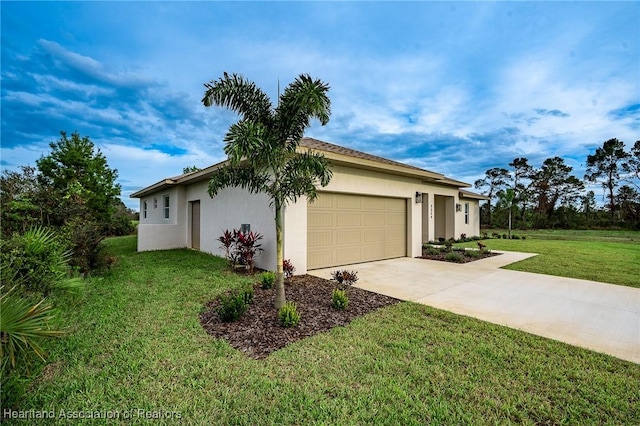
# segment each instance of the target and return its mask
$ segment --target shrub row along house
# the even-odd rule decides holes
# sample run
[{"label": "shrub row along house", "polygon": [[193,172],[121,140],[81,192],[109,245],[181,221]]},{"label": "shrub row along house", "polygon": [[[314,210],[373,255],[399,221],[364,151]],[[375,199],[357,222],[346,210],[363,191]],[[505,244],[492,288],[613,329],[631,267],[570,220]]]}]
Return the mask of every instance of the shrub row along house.
[{"label": "shrub row along house", "polygon": [[[487,198],[465,190],[470,185],[430,171],[310,138],[302,138],[299,151],[311,150],[323,154],[330,162],[333,176],[328,186],[320,189],[317,200],[313,203],[300,199],[286,208],[284,220],[284,256],[295,265],[297,273],[305,274],[307,270],[407,256],[420,256],[423,242],[445,238],[459,238],[462,233],[471,236],[480,235],[479,201]],[[263,246],[265,250],[256,260],[256,266],[272,271],[276,263],[276,243],[273,211],[265,194],[251,194],[239,188],[226,188],[213,198],[206,193],[211,172],[227,165],[225,161],[202,170],[167,179],[135,192],[131,197],[140,199],[140,222],[138,228],[138,251],[178,248],[192,248],[223,256],[217,238],[227,229],[245,228],[264,235]]]}]

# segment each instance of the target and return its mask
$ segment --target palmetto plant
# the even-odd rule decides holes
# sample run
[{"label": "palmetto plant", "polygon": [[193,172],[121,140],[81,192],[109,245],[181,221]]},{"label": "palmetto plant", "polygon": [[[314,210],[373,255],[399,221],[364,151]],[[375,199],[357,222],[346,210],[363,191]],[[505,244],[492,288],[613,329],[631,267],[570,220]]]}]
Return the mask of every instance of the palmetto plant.
[{"label": "palmetto plant", "polygon": [[31,228],[21,235],[15,234],[11,239],[0,242],[1,252],[0,256],[1,264],[1,274],[3,283],[12,282],[21,286],[25,291],[39,293],[46,296],[60,283],[68,277],[69,271],[68,263],[71,257],[71,253],[57,234],[52,230],[39,226]]},{"label": "palmetto plant", "polygon": [[44,352],[38,343],[41,338],[63,335],[63,331],[55,331],[50,329],[49,324],[53,317],[52,312],[52,305],[46,304],[44,299],[34,305],[28,300],[22,297],[15,291],[15,286],[5,292],[0,288],[0,335],[0,356],[2,360],[2,368],[14,368],[18,363],[26,360],[30,353],[34,353],[44,360]]},{"label": "palmetto plant", "polygon": [[300,141],[313,118],[319,120],[322,125],[328,124],[330,112],[330,101],[327,95],[330,86],[305,74],[300,75],[287,87],[279,98],[278,105],[274,108],[268,96],[253,83],[238,75],[224,73],[222,78],[205,84],[206,89],[202,102],[207,107],[214,105],[225,107],[240,114],[240,120],[229,128],[224,140],[229,164],[215,171],[209,183],[208,192],[213,198],[222,188],[238,186],[254,193],[264,193],[268,195],[275,211],[276,243],[277,250],[275,307],[279,309],[285,302],[283,267],[283,216],[285,206],[303,196],[312,201],[317,197],[317,185],[326,186],[332,175],[327,159],[320,154],[311,152],[301,153],[296,152]]}]

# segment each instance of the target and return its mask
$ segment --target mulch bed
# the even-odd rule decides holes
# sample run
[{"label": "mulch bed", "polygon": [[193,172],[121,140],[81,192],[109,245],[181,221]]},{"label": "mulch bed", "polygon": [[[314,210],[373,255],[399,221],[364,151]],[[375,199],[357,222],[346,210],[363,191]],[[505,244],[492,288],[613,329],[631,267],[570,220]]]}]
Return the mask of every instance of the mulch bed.
[{"label": "mulch bed", "polygon": [[459,254],[463,257],[459,261],[449,260],[446,257],[448,253],[441,253],[432,255],[428,254],[423,254],[423,256],[417,257],[424,259],[442,261],[452,263],[467,263],[486,258],[496,256],[502,253],[492,253],[494,252],[483,253],[481,256],[477,257],[466,256],[463,251],[453,251]]},{"label": "mulch bed", "polygon": [[261,359],[293,342],[327,331],[336,326],[344,326],[356,318],[385,306],[392,305],[399,302],[398,299],[374,293],[354,287],[349,288],[347,292],[349,303],[345,310],[336,310],[331,305],[331,292],[337,285],[331,281],[308,275],[291,277],[285,285],[286,300],[295,302],[301,315],[301,321],[297,327],[285,328],[280,325],[277,316],[277,311],[273,306],[275,295],[275,289],[264,290],[257,282],[254,286],[254,300],[244,315],[236,322],[225,323],[221,321],[215,311],[218,301],[214,300],[207,303],[205,312],[200,315],[200,323],[207,332],[217,338],[225,339],[235,348],[256,359]]}]

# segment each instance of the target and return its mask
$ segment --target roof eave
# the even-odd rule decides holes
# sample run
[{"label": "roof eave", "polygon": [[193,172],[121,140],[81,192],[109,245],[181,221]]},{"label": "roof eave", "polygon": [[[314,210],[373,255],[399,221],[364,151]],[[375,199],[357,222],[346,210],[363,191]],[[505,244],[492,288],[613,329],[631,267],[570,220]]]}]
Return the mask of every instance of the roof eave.
[{"label": "roof eave", "polygon": [[165,179],[161,181],[140,190],[131,194],[129,198],[140,198],[151,193],[157,192],[162,189],[176,185],[176,181],[172,179]]},{"label": "roof eave", "polygon": [[459,190],[459,197],[462,198],[472,199],[483,200],[487,200],[490,198],[486,196],[481,194],[477,194],[469,191],[465,191],[461,190],[460,192]]},{"label": "roof eave", "polygon": [[214,171],[228,164],[228,159],[201,170],[182,175],[172,178],[165,179],[157,183],[142,189],[130,195],[130,198],[140,198],[167,188],[186,183],[193,183],[209,179]]}]

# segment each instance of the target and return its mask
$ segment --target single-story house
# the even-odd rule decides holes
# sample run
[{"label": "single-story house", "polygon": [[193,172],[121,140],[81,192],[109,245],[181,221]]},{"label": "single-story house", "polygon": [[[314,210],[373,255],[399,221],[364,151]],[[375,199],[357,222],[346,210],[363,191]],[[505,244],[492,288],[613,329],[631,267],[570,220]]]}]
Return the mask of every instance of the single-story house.
[{"label": "single-story house", "polygon": [[[284,257],[292,262],[299,274],[315,269],[406,256],[420,256],[423,242],[445,238],[460,238],[461,234],[471,236],[480,235],[479,201],[487,198],[466,190],[470,185],[427,170],[310,138],[302,138],[299,148],[301,152],[308,150],[322,153],[330,162],[333,176],[328,186],[320,188],[318,198],[311,204],[305,197],[286,207],[284,218]],[[239,229],[244,224],[264,236],[262,243],[264,250],[256,259],[256,266],[273,271],[276,261],[276,247],[274,213],[265,194],[252,194],[239,188],[226,188],[212,199],[207,192],[208,181],[213,171],[226,165],[226,161],[201,170],[166,179],[136,192],[131,197],[140,199],[140,221],[138,227],[138,251],[178,248],[191,248],[222,255],[218,238],[227,229]]]}]

